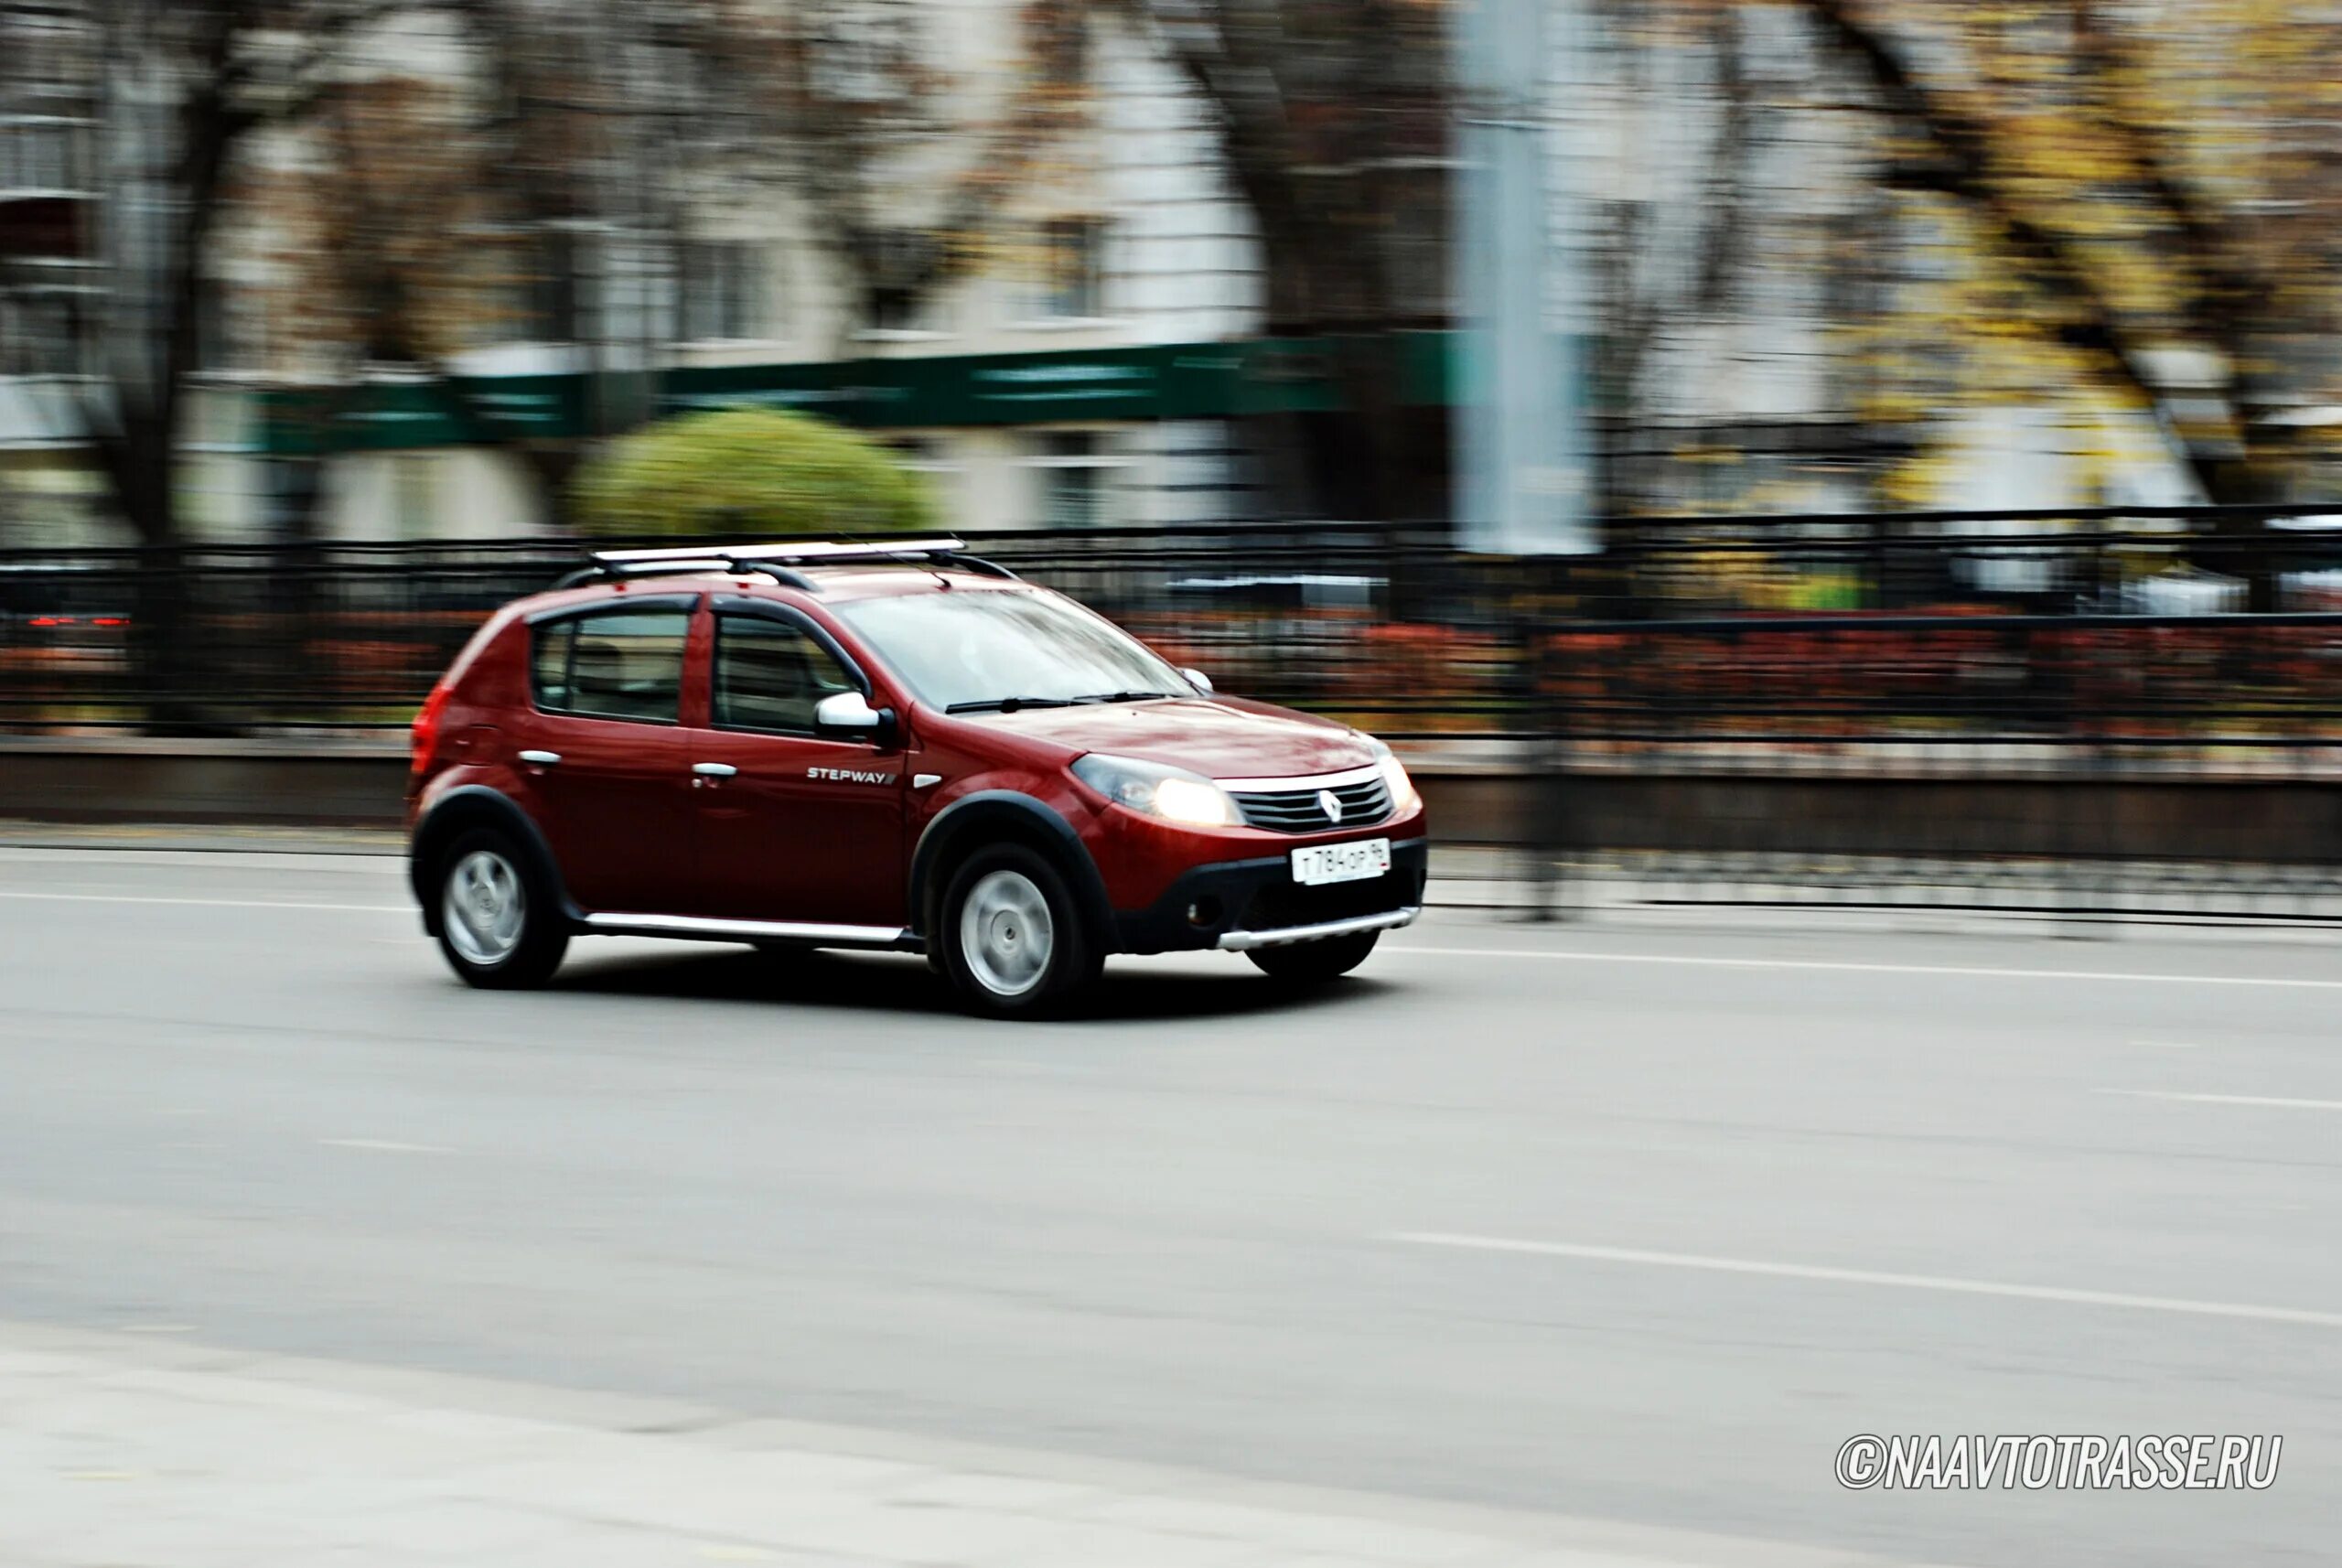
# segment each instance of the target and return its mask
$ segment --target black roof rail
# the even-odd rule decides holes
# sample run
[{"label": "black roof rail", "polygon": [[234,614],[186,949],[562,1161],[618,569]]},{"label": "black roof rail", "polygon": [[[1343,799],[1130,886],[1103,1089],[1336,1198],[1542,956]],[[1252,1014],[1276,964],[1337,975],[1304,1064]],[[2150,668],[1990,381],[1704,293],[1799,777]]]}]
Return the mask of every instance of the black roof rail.
[{"label": "black roof rail", "polygon": [[809,592],[818,592],[817,585],[802,574],[773,564],[741,562],[713,555],[702,558],[636,564],[596,564],[572,572],[555,582],[549,591],[561,591],[592,583],[638,577],[692,575],[708,572],[753,572],[768,575],[783,585]]},{"label": "black roof rail", "polygon": [[1019,580],[1006,567],[964,554],[964,544],[955,537],[932,537],[897,541],[811,541],[745,546],[704,548],[694,546],[595,552],[589,565],[566,575],[553,585],[555,591],[596,582],[636,576],[725,572],[755,573],[768,575],[782,585],[818,594],[819,585],[796,568],[800,565],[842,564],[860,562],[947,563],[1004,579]]}]

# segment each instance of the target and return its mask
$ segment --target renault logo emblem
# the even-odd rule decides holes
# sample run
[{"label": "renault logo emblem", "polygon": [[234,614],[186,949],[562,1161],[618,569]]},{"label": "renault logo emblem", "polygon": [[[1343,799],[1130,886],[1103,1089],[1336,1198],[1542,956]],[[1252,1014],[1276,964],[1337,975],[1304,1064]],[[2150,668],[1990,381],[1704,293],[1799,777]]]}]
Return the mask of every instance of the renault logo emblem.
[{"label": "renault logo emblem", "polygon": [[1338,795],[1331,789],[1319,790],[1316,800],[1331,823],[1339,824],[1343,816],[1343,806]]}]

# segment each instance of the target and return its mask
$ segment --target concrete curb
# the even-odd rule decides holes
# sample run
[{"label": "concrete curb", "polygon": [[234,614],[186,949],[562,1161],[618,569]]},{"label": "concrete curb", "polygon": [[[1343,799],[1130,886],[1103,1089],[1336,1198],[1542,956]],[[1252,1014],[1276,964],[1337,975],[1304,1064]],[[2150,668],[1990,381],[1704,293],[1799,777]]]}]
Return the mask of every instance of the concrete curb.
[{"label": "concrete curb", "polygon": [[[2305,771],[2175,776],[2149,771],[2045,771],[2022,756],[1976,759],[1981,766],[1928,773],[1908,758],[1782,755],[1757,768],[1725,768],[1700,757],[1575,757],[1567,779],[1541,780],[1520,743],[1451,743],[1408,751],[1442,843],[1514,846],[1540,837],[1562,854],[1618,851],[1963,859],[2000,856],[2342,866],[2342,786]],[[248,740],[0,736],[0,818],[81,824],[233,824],[241,828],[398,830],[409,766],[404,745],[385,739],[281,737]]]}]

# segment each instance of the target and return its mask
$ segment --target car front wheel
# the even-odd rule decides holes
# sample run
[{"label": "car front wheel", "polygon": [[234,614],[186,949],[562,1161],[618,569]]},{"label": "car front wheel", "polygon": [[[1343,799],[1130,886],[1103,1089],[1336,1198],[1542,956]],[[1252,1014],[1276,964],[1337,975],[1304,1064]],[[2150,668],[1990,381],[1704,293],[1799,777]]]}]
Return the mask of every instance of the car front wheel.
[{"label": "car front wheel", "polygon": [[1358,968],[1375,950],[1380,932],[1368,931],[1360,934],[1248,950],[1246,956],[1265,974],[1285,983],[1300,985],[1328,983]]},{"label": "car front wheel", "polygon": [[1050,1011],[1096,978],[1101,956],[1084,925],[1067,881],[1045,857],[1025,846],[1005,843],[978,851],[959,868],[949,884],[931,942],[944,972],[974,1011],[1000,1017],[1035,1016]]},{"label": "car front wheel", "polygon": [[470,985],[485,989],[523,989],[543,984],[555,972],[565,951],[569,932],[549,886],[510,837],[490,828],[462,834],[442,860],[438,883],[439,946],[453,970]]}]

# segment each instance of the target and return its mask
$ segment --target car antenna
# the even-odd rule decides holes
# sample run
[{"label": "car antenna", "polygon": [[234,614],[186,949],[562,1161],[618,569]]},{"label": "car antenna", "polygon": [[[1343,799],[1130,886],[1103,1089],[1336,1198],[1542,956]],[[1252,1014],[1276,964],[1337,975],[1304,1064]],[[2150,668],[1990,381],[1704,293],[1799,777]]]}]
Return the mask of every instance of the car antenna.
[{"label": "car antenna", "polygon": [[952,585],[948,577],[929,554],[896,553],[888,557],[899,563],[926,570],[936,579],[939,588],[944,591],[950,591]]}]

